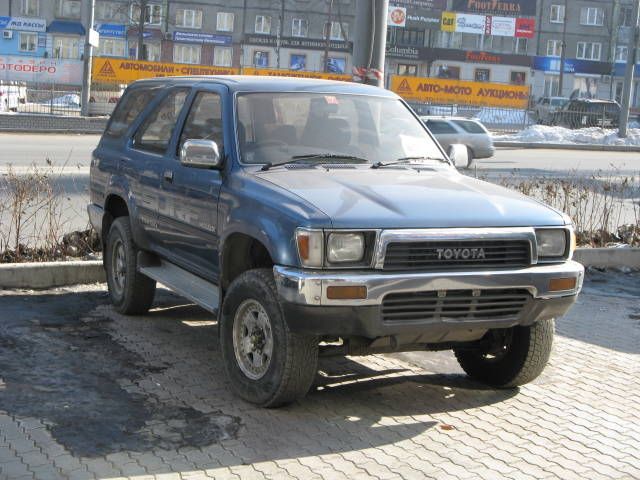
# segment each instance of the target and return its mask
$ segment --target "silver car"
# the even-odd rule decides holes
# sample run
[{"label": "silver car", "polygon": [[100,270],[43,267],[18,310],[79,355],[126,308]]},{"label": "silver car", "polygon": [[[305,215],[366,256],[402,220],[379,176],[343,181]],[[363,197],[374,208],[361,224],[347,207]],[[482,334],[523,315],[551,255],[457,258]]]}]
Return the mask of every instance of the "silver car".
[{"label": "silver car", "polygon": [[451,145],[460,144],[467,146],[469,163],[467,167],[471,167],[475,159],[489,158],[493,156],[495,152],[492,139],[490,134],[487,130],[480,122],[471,119],[454,117],[445,118],[441,117],[425,116],[420,118],[425,125],[438,141],[446,152],[450,152]]}]

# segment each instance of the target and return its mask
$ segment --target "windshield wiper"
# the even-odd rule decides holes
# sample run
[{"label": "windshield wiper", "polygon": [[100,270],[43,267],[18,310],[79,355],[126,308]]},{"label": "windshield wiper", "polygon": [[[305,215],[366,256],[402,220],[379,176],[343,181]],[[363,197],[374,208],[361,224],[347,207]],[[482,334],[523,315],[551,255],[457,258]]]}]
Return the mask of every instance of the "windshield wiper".
[{"label": "windshield wiper", "polygon": [[385,167],[390,166],[406,164],[410,164],[420,160],[436,160],[441,162],[448,163],[445,159],[436,157],[418,156],[411,156],[409,157],[403,157],[391,162],[380,162],[374,163],[371,167],[372,169],[376,169]]},{"label": "windshield wiper", "polygon": [[261,171],[265,171],[275,166],[278,166],[290,164],[305,160],[328,159],[336,159],[345,160],[349,162],[360,163],[369,163],[369,160],[359,157],[350,155],[334,154],[307,154],[303,155],[295,155],[289,160],[282,162],[274,163],[270,162],[265,164],[261,169]]}]

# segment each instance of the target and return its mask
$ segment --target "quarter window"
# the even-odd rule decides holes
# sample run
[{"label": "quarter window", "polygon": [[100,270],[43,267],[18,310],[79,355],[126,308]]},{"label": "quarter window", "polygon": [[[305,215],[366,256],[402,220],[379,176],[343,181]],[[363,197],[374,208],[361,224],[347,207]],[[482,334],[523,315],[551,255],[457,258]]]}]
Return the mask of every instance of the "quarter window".
[{"label": "quarter window", "polygon": [[172,92],[151,112],[138,131],[134,139],[134,146],[139,149],[157,153],[164,153],[166,150],[170,141],[180,112],[184,105],[189,89],[179,89]]},{"label": "quarter window", "polygon": [[435,120],[429,120],[425,123],[430,132],[435,135],[440,134],[454,134],[458,132],[451,126],[448,122]]},{"label": "quarter window", "polygon": [[222,108],[221,98],[218,94],[205,92],[202,92],[197,94],[190,110],[182,132],[180,138],[178,152],[186,140],[201,139],[212,140],[217,143],[220,153],[222,153],[224,144],[223,137]]},{"label": "quarter window", "polygon": [[107,127],[105,134],[112,137],[118,137],[122,136],[155,95],[155,90],[149,89],[138,88],[133,90],[128,90],[117,105]]}]

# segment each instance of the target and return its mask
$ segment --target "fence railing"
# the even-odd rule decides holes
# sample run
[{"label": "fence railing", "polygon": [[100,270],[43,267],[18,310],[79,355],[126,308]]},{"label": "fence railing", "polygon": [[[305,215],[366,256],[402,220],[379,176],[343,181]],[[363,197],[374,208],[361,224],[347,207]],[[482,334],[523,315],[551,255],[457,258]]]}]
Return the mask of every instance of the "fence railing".
[{"label": "fence railing", "polygon": [[475,119],[484,124],[487,129],[494,131],[508,133],[520,131],[536,123],[535,119],[530,110],[483,106],[461,105],[428,104],[420,103],[410,103],[413,109],[421,116],[437,116],[448,117],[452,116]]},{"label": "fence railing", "polygon": [[[0,106],[0,111],[12,111],[18,113],[73,116],[79,116],[81,112],[81,90],[72,90],[32,88],[27,87],[13,90],[8,92],[6,102]],[[89,115],[96,116],[105,116],[111,114],[121,94],[117,91],[92,91],[89,107]]]}]

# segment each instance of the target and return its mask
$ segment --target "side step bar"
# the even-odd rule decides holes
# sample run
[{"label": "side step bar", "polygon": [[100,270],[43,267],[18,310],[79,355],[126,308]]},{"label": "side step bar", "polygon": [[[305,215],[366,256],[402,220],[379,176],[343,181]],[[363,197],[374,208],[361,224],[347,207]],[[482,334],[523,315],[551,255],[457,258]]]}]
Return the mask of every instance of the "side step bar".
[{"label": "side step bar", "polygon": [[158,259],[151,259],[149,254],[139,254],[138,259],[139,271],[143,274],[161,283],[176,293],[192,301],[212,313],[217,313],[219,302],[219,290],[218,286],[186,271],[183,269],[167,261]]}]

